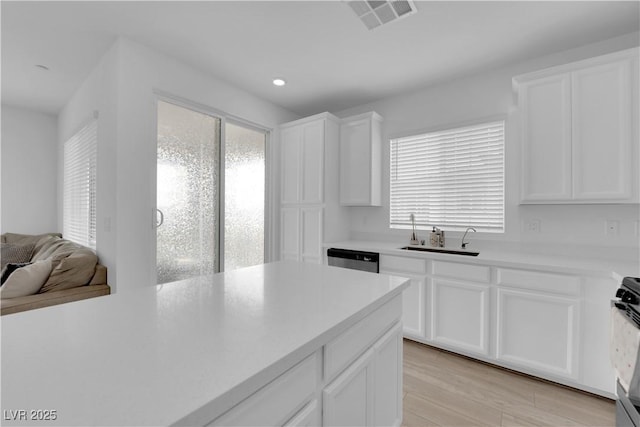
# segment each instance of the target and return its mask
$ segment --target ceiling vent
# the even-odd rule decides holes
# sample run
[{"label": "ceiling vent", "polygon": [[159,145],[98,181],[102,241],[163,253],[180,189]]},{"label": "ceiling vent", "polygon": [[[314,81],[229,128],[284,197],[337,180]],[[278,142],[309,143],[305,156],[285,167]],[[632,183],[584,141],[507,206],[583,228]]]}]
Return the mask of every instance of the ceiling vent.
[{"label": "ceiling vent", "polygon": [[376,28],[383,25],[405,17],[414,14],[417,10],[413,1],[409,0],[369,0],[365,1],[361,0],[346,1],[349,5],[369,30]]}]

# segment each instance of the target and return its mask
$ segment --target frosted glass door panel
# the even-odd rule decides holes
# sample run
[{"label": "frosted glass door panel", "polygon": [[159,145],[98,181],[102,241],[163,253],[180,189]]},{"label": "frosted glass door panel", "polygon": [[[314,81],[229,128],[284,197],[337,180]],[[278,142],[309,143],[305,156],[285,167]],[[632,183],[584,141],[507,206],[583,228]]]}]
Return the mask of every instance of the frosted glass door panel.
[{"label": "frosted glass door panel", "polygon": [[157,177],[157,205],[158,211],[157,244],[157,280],[159,284],[219,272],[218,242],[219,209],[220,119],[166,102],[158,101]]},{"label": "frosted glass door panel", "polygon": [[264,132],[227,123],[225,127],[225,200],[224,265],[225,271],[264,263],[265,243],[265,156],[266,136]]}]

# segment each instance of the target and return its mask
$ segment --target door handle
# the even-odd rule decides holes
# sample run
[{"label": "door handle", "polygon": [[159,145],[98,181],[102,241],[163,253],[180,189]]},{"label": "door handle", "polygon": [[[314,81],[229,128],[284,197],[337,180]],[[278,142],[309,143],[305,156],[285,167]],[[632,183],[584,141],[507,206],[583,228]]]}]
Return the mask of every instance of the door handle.
[{"label": "door handle", "polygon": [[[159,209],[156,208],[156,224],[156,228],[159,228],[164,222],[164,216],[163,212]],[[158,216],[157,214],[160,214],[160,218],[158,222]]]}]

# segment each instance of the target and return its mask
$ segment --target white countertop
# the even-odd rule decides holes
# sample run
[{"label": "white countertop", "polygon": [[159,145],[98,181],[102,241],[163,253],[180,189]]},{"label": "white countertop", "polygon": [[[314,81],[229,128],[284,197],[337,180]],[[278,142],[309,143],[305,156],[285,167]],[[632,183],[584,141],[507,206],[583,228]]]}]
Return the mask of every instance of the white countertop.
[{"label": "white countertop", "polygon": [[278,262],[202,278],[188,280],[0,317],[2,337],[2,411],[39,409],[57,411],[56,423],[31,421],[32,425],[167,425],[181,421],[205,423],[264,384],[402,291],[407,285],[405,279],[333,267],[289,262]]},{"label": "white countertop", "polygon": [[[469,246],[467,250],[479,252],[479,256],[472,256],[403,250],[399,248],[409,245],[408,244],[359,240],[361,241],[344,241],[324,244],[325,248],[338,248],[376,252],[388,255],[459,262],[464,263],[489,265],[525,269],[538,269],[542,268],[549,271],[572,274],[585,274],[603,277],[610,277],[617,281],[621,281],[624,276],[640,277],[640,260],[626,259],[611,259],[607,257],[607,248],[603,248],[603,257],[598,257],[593,255],[581,256],[579,249],[573,254],[542,253],[514,248],[507,245],[502,249],[497,245],[488,249]],[[450,249],[460,249],[455,246]]]}]

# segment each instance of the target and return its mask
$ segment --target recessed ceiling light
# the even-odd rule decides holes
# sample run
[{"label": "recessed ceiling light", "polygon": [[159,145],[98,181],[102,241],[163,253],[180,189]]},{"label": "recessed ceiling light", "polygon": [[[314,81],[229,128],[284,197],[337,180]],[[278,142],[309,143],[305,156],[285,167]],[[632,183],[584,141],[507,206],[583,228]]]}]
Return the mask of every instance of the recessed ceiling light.
[{"label": "recessed ceiling light", "polygon": [[48,71],[50,70],[49,67],[45,66],[46,65],[36,64],[35,67],[43,70]]},{"label": "recessed ceiling light", "polygon": [[286,83],[285,79],[277,78],[273,80],[273,84],[276,86],[284,86]]}]

